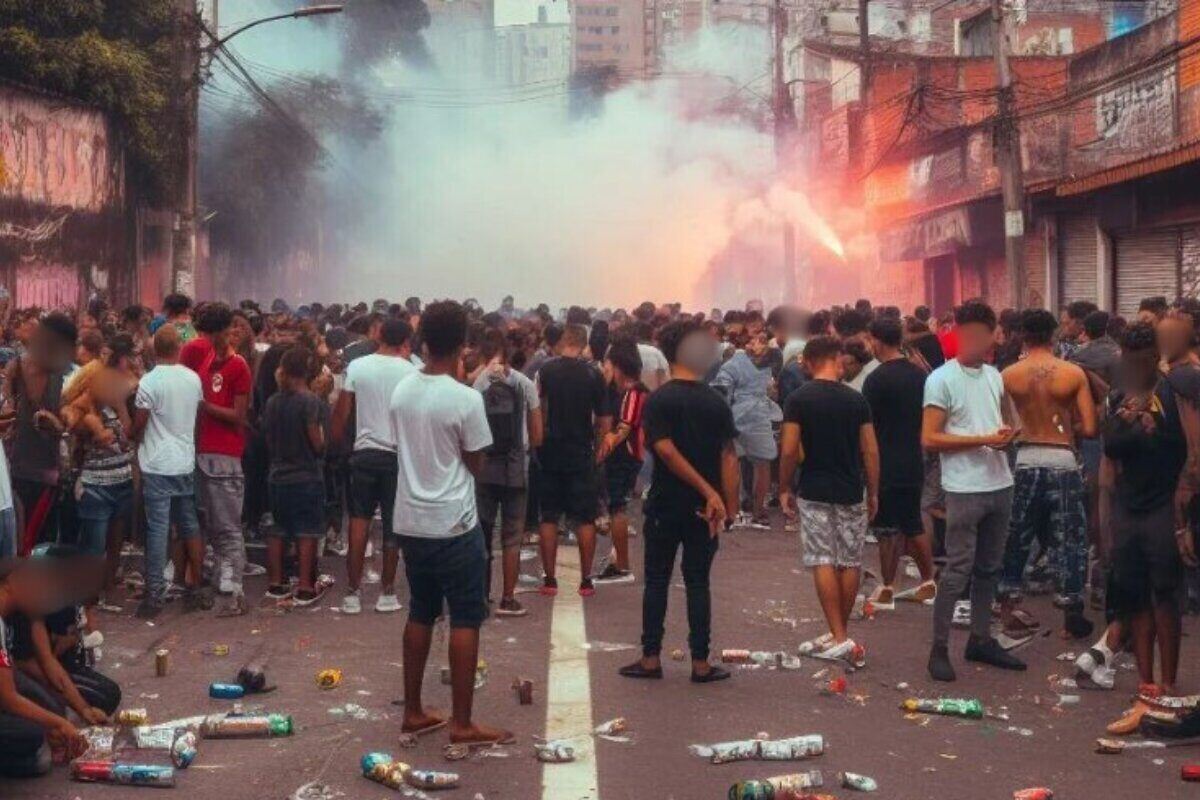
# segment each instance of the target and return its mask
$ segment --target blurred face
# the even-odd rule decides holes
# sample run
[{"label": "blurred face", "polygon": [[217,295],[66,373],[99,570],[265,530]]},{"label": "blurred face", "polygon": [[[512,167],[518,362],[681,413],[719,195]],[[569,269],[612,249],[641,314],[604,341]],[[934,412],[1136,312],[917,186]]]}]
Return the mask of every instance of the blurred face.
[{"label": "blurred face", "polygon": [[1122,352],[1120,364],[1120,384],[1132,392],[1148,392],[1154,389],[1158,380],[1158,354],[1153,350],[1137,352]]},{"label": "blurred face", "polygon": [[755,358],[759,358],[765,354],[769,347],[769,341],[765,333],[760,333],[749,340],[746,344],[746,350],[749,355]]},{"label": "blurred face", "polygon": [[857,377],[864,366],[852,355],[844,352],[840,357],[842,380],[850,381]]},{"label": "blurred face", "polygon": [[1137,312],[1137,321],[1153,324],[1157,323],[1158,319],[1157,315],[1151,310],[1144,309]]},{"label": "blurred face", "polygon": [[1190,352],[1193,336],[1193,327],[1190,319],[1183,317],[1165,317],[1155,329],[1156,339],[1161,356],[1169,362],[1177,360]]},{"label": "blurred face", "polygon": [[957,327],[959,350],[958,357],[961,362],[972,364],[979,364],[986,360],[992,349],[994,344],[993,330],[983,323],[972,322]]},{"label": "blurred face", "polygon": [[72,361],[75,354],[75,348],[73,343],[66,342],[52,332],[39,325],[35,330],[29,342],[30,353],[34,360],[39,366],[48,371],[59,371],[65,369]]},{"label": "blurred face", "polygon": [[236,315],[230,329],[229,338],[230,345],[236,349],[241,348],[244,344],[253,340],[254,336],[248,321],[244,318]]}]

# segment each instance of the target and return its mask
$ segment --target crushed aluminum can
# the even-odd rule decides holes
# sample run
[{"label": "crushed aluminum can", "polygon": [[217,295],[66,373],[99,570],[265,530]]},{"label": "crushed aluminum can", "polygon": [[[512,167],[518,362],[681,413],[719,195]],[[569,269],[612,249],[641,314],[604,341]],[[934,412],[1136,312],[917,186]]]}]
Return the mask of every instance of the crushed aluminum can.
[{"label": "crushed aluminum can", "polygon": [[758,758],[762,760],[772,761],[785,760],[801,760],[823,754],[825,750],[824,738],[819,734],[811,734],[760,742]]},{"label": "crushed aluminum can", "polygon": [[542,743],[535,744],[535,755],[538,761],[545,763],[566,763],[575,761],[575,747],[563,740],[553,740]]},{"label": "crushed aluminum can", "polygon": [[516,694],[520,705],[531,705],[533,701],[533,684],[531,680],[519,678],[515,678],[513,682],[512,687]]},{"label": "crushed aluminum can", "polygon": [[341,684],[344,675],[340,669],[330,668],[319,671],[316,676],[316,682],[318,687],[323,690],[329,690],[335,688]]},{"label": "crushed aluminum can", "polygon": [[169,673],[170,652],[166,649],[158,649],[155,654],[155,671],[157,677],[164,677]]},{"label": "crushed aluminum can", "polygon": [[867,776],[850,772],[842,772],[838,774],[838,781],[843,787],[857,791],[866,792],[873,792],[878,789],[878,785],[875,780]]},{"label": "crushed aluminum can", "polygon": [[707,745],[691,745],[688,749],[692,754],[706,759],[715,764],[721,764],[754,759],[758,758],[760,742],[756,740],[746,740],[718,743]]},{"label": "crushed aluminum can", "polygon": [[147,710],[142,707],[137,709],[125,709],[117,713],[117,724],[129,727],[140,726],[148,724],[149,716]]},{"label": "crushed aluminum can", "polygon": [[183,769],[189,767],[193,762],[198,754],[197,739],[196,734],[191,731],[182,730],[172,743],[170,749],[172,762],[175,767]]},{"label": "crushed aluminum can", "polygon": [[613,736],[621,734],[628,730],[628,726],[625,718],[615,718],[599,725],[594,730],[594,734],[602,736]]},{"label": "crushed aluminum can", "polygon": [[721,662],[729,664],[746,664],[751,662],[751,651],[744,649],[725,649],[721,651]]}]

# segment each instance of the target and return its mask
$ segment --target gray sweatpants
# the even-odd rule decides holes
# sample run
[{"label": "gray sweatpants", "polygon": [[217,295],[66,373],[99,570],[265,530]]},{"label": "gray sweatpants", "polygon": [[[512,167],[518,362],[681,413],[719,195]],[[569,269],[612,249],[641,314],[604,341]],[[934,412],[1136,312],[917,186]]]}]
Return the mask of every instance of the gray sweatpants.
[{"label": "gray sweatpants", "polygon": [[971,580],[971,635],[979,637],[989,637],[992,614],[992,605],[1003,566],[1014,490],[1010,487],[990,492],[968,493],[946,492],[946,563],[940,574],[934,609],[934,645],[948,645],[955,604]]},{"label": "gray sweatpants", "polygon": [[198,454],[196,494],[201,526],[213,550],[216,567],[212,576],[213,587],[219,590],[221,565],[230,564],[231,578],[235,594],[243,593],[243,577],[246,560],[244,536],[241,521],[245,482],[240,459],[232,456],[213,454]]}]

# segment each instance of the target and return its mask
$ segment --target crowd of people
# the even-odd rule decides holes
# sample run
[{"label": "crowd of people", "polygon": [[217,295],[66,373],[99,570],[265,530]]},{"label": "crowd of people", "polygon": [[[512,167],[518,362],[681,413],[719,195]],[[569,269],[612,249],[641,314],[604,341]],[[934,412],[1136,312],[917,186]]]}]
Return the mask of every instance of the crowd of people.
[{"label": "crowd of people", "polygon": [[[117,312],[98,299],[77,315],[31,309],[9,313],[4,331],[0,469],[0,775],[35,775],[84,746],[76,725],[105,722],[120,704],[120,687],[88,664],[87,651],[120,584],[136,587],[136,616],[152,621],[174,602],[186,613],[247,614],[246,576],[266,572],[265,602],[312,607],[334,590],[321,560],[346,559],[346,585],[336,600],[343,614],[362,614],[365,589],[377,583],[376,614],[402,610],[397,584],[402,559],[409,615],[404,630],[404,731],[419,734],[446,727],[453,743],[510,742],[512,734],[471,719],[480,627],[490,615],[526,616],[517,592],[522,545],[537,542],[545,597],[568,588],[589,599],[605,584],[643,582],[642,655],[619,672],[630,679],[660,679],[668,590],[678,557],[686,592],[692,682],[707,683],[731,677],[711,656],[710,570],[725,531],[771,531],[773,518],[795,533],[829,630],[798,647],[801,655],[863,668],[868,650],[850,631],[867,582],[875,610],[911,602],[933,607],[929,675],[938,682],[957,679],[949,642],[955,624],[970,629],[963,658],[1009,671],[1026,669],[1015,652],[1042,624],[1020,601],[1033,588],[1053,591],[1063,636],[1091,643],[1077,663],[1081,678],[1112,689],[1116,653],[1132,651],[1141,683],[1137,701],[1109,732],[1133,733],[1152,701],[1175,692],[1188,568],[1194,568],[1200,445],[1200,304],[1149,298],[1130,321],[1077,301],[1057,316],[1046,310],[1000,311],[971,299],[938,319],[924,306],[910,314],[866,302],[814,312],[788,307],[695,313],[645,302],[634,309],[517,309],[510,297],[490,313],[472,301],[312,305],[199,303],[175,293],[156,312],[136,305]],[[424,708],[422,682],[437,620],[447,618],[453,707],[448,719]],[[577,542],[579,586],[559,587],[558,545]],[[628,541],[641,526],[644,561],[636,578]],[[878,542],[878,573],[863,567],[866,542]],[[379,575],[369,568],[376,546],[383,557]],[[246,556],[261,545],[265,568]]]}]

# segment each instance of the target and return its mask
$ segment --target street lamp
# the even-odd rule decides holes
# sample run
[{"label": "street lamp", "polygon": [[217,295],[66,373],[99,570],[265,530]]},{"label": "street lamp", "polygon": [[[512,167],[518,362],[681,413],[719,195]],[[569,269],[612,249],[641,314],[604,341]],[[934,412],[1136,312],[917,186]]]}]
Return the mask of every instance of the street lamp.
[{"label": "street lamp", "polygon": [[296,19],[337,14],[344,10],[344,4],[323,4],[304,7],[297,10],[252,21],[236,29],[219,39],[213,37],[213,42],[208,49],[218,50],[231,39],[249,29],[265,23],[287,19]]}]

